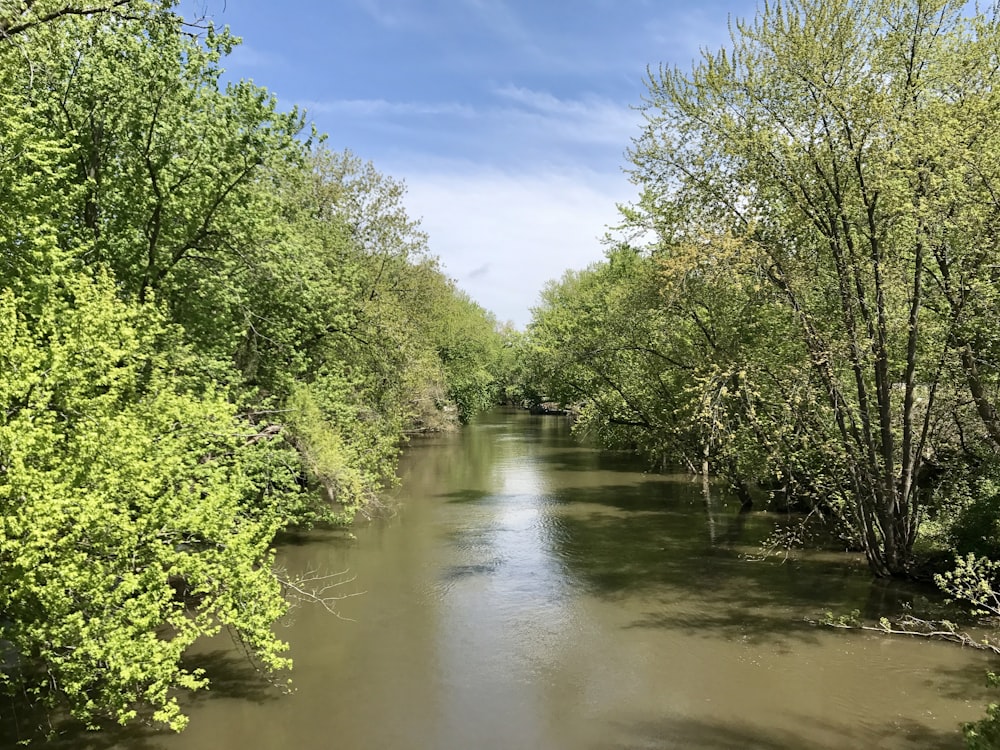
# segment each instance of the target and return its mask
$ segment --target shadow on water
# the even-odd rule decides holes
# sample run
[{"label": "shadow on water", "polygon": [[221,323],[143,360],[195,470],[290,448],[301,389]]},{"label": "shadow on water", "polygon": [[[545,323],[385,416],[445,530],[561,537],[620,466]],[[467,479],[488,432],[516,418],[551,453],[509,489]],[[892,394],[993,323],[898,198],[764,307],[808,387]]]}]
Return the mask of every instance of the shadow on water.
[{"label": "shadow on water", "polygon": [[124,727],[108,722],[101,724],[98,730],[89,729],[77,721],[55,719],[38,706],[31,706],[24,699],[1,696],[0,701],[0,748],[13,748],[28,743],[27,747],[43,746],[55,750],[110,750],[127,744],[130,750],[152,750],[155,746],[150,742],[163,733],[148,727],[134,724]]},{"label": "shadow on water", "polygon": [[[856,727],[855,731],[841,723],[826,723],[811,716],[800,718],[801,723],[809,729],[801,733],[786,729],[775,729],[723,721],[707,721],[684,717],[634,723],[619,727],[627,738],[628,745],[617,744],[597,745],[594,750],[620,750],[624,748],[643,748],[699,750],[791,750],[837,750],[880,746],[879,740],[905,737],[910,746],[924,750],[954,750],[956,743],[955,733],[934,730],[917,722],[902,720],[889,722],[881,726],[864,725]],[[830,736],[828,741],[817,740],[817,734]]]},{"label": "shadow on water", "polygon": [[[984,705],[997,702],[998,695],[997,688],[989,686],[987,682],[987,671],[990,664],[978,663],[967,664],[944,667],[937,670],[937,677],[934,682],[935,689],[939,694],[951,698],[963,700],[973,700]],[[997,671],[994,664],[992,671]]]},{"label": "shadow on water", "polygon": [[689,483],[673,480],[649,478],[640,483],[626,484],[606,484],[598,486],[561,488],[552,493],[548,499],[556,503],[595,504],[614,508],[625,511],[683,512],[686,516],[691,514],[690,505],[703,502],[695,489],[690,488]]},{"label": "shadow on water", "polygon": [[630,453],[613,451],[600,451],[588,449],[576,443],[574,448],[547,452],[543,457],[543,462],[553,470],[560,471],[569,471],[592,472],[598,471],[640,473],[648,471],[649,467],[647,462]]},{"label": "shadow on water", "polygon": [[447,582],[451,582],[475,576],[486,575],[497,572],[503,564],[503,559],[497,559],[488,563],[476,564],[454,565],[445,568],[440,575],[440,580]]},{"label": "shadow on water", "polygon": [[287,529],[279,532],[275,537],[273,544],[277,547],[306,547],[314,544],[318,541],[327,542],[350,543],[355,541],[355,537],[349,526],[339,526],[327,524],[318,524],[310,529]]},{"label": "shadow on water", "polygon": [[776,653],[790,653],[792,642],[815,644],[820,642],[816,626],[803,619],[797,619],[786,614],[768,614],[743,608],[735,608],[724,612],[680,613],[650,612],[628,625],[625,629],[642,628],[664,628],[684,633],[714,638],[739,639],[751,645],[767,644]]},{"label": "shadow on water", "polygon": [[887,587],[873,583],[862,560],[850,555],[838,560],[804,551],[789,557],[756,557],[765,538],[784,517],[762,512],[742,512],[735,501],[709,510],[695,488],[675,481],[650,480],[636,485],[611,485],[557,490],[548,498],[554,509],[553,531],[547,536],[566,575],[597,596],[611,599],[639,594],[651,599],[649,611],[628,626],[636,628],[667,628],[697,635],[773,642],[777,639],[814,641],[817,630],[808,620],[821,619],[827,611],[839,616],[858,608],[863,619],[902,614],[905,601],[920,593],[918,589],[897,584]]},{"label": "shadow on water", "polygon": [[[43,745],[54,750],[107,750],[126,746],[132,750],[152,750],[161,746],[156,741],[170,735],[169,731],[136,721],[124,727],[110,721],[99,722],[99,730],[89,729],[78,721],[70,719],[55,719],[38,705],[32,706],[25,700],[1,696],[0,701],[0,748],[12,748],[23,742],[30,742],[29,747]],[[279,699],[285,694],[282,688],[265,679],[249,660],[230,650],[220,648],[188,659],[187,668],[203,668],[210,681],[209,688],[182,695],[182,709],[185,713],[196,704],[219,699],[246,701],[259,705]]]},{"label": "shadow on water", "polygon": [[265,673],[255,668],[250,659],[229,648],[221,648],[208,652],[203,652],[189,658],[188,668],[202,668],[210,682],[208,689],[187,694],[185,702],[189,704],[218,699],[235,699],[254,703],[259,705],[279,699],[285,694],[282,688],[266,678]]},{"label": "shadow on water", "polygon": [[480,502],[488,498],[497,497],[494,493],[481,490],[462,490],[460,491],[445,493],[438,495],[443,498],[449,503],[475,503]]}]

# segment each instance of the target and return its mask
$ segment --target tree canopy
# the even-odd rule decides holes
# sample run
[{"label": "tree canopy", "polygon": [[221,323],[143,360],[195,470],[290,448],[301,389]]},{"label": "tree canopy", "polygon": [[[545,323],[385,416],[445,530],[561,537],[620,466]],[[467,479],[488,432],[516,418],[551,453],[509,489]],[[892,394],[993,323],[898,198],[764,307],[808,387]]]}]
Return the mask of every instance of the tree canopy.
[{"label": "tree canopy", "polygon": [[920,525],[936,512],[926,477],[995,465],[997,446],[995,309],[998,127],[996,123],[998,20],[995,14],[971,12],[965,3],[917,0],[795,0],[763,6],[754,20],[735,22],[729,48],[705,54],[692,69],[650,69],[644,128],[630,150],[631,173],[642,194],[623,214],[630,236],[645,238],[615,251],[606,262],[550,289],[532,325],[536,355],[549,387],[585,404],[584,421],[619,444],[633,444],[694,465],[699,455],[741,488],[748,484],[808,501],[838,516],[878,576],[908,574]]},{"label": "tree canopy", "polygon": [[220,62],[239,40],[209,25],[192,29],[165,3],[39,3],[6,5],[0,16],[0,652],[0,689],[88,723],[146,721],[181,728],[177,691],[204,688],[211,677],[184,656],[193,641],[227,628],[266,671],[290,666],[271,625],[287,610],[286,586],[273,568],[275,534],[291,526],[347,522],[391,481],[404,434],[465,419],[492,402],[501,341],[494,318],[455,288],[429,251],[427,238],[404,208],[405,186],[348,152],[330,152],[319,135],[304,132],[301,113],[282,110],[270,92],[249,82],[222,83]]}]

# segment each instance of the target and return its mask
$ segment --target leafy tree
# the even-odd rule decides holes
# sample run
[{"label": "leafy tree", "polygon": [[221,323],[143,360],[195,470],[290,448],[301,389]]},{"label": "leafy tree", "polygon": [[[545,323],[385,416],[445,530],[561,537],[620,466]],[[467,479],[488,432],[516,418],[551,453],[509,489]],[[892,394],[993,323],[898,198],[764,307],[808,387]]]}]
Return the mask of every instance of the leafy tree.
[{"label": "leafy tree", "polygon": [[[876,575],[906,574],[920,516],[918,476],[941,435],[942,399],[954,401],[944,379],[962,327],[973,324],[966,307],[948,302],[948,276],[954,262],[975,276],[986,268],[986,248],[966,249],[976,231],[989,226],[970,210],[991,182],[978,166],[992,157],[963,158],[973,152],[993,153],[993,127],[980,112],[979,97],[993,97],[991,53],[997,35],[994,18],[964,18],[962,3],[870,0],[817,3],[808,0],[765,7],[754,21],[735,24],[731,51],[710,52],[690,73],[664,68],[650,75],[646,128],[631,154],[643,198],[630,217],[671,244],[703,236],[701,263],[713,264],[721,248],[735,247],[746,265],[776,292],[797,326],[796,336],[807,354],[813,387],[824,399],[808,440],[824,447],[835,479],[845,483],[844,505]],[[969,375],[970,391],[979,406],[974,375]]]},{"label": "leafy tree", "polygon": [[502,342],[494,317],[457,288],[442,273],[437,280],[439,298],[430,309],[434,317],[427,321],[429,339],[439,360],[447,386],[447,397],[455,403],[460,422],[467,422],[472,416],[489,408],[498,402],[499,371]]},{"label": "leafy tree", "polygon": [[660,304],[654,264],[626,249],[613,253],[608,262],[577,272],[567,272],[559,283],[548,285],[527,335],[538,389],[548,398],[582,406],[580,428],[595,431],[608,446],[637,448],[655,459],[668,452],[673,460],[681,460],[688,451],[676,429],[685,430],[677,413],[684,388],[691,382],[685,370],[687,363],[676,361],[671,325]]},{"label": "leafy tree", "polygon": [[438,411],[457,401],[463,417],[488,404],[498,337],[491,317],[456,290],[427,251],[426,238],[402,206],[403,186],[352,156],[312,148],[313,138],[299,139],[300,114],[280,112],[269,92],[245,82],[220,86],[220,61],[237,40],[208,26],[201,37],[190,36],[167,4],[108,4],[106,10],[39,0],[0,11],[0,644],[18,669],[0,671],[0,687],[92,724],[140,718],[181,728],[177,691],[205,687],[207,676],[181,659],[193,641],[227,628],[268,671],[289,665],[270,627],[294,599],[310,593],[274,572],[272,542],[278,530],[295,525],[349,521],[391,479],[403,434],[414,423],[423,394],[439,391]]},{"label": "leafy tree", "polygon": [[[528,331],[529,361],[534,361],[535,381],[550,397],[582,406],[577,428],[597,435],[607,446],[640,450],[656,465],[686,465],[693,471],[714,471],[730,480],[746,502],[750,501],[749,483],[787,487],[795,483],[801,495],[806,478],[787,458],[789,444],[800,448],[801,386],[777,376],[784,362],[795,362],[800,355],[788,333],[790,322],[762,285],[746,280],[745,265],[735,256],[718,255],[712,264],[697,264],[698,247],[676,245],[642,253],[626,246],[610,251],[608,261],[565,276],[559,284],[550,285]],[[756,356],[764,351],[773,361],[760,368]]]},{"label": "leafy tree", "polygon": [[[257,182],[267,166],[301,158],[301,146],[294,139],[302,124],[298,113],[278,113],[274,96],[246,81],[221,87],[219,60],[237,40],[210,27],[200,40],[183,33],[180,19],[165,10],[140,20],[75,19],[45,28],[35,35],[30,69],[23,69],[24,99],[37,99],[38,126],[72,144],[73,181],[81,188],[75,218],[78,240],[89,243],[88,264],[105,264],[114,274],[124,294],[142,301],[154,291],[203,352],[229,360],[243,322],[240,286],[264,259],[254,250],[274,232],[259,221],[261,202]],[[53,96],[38,97],[38,90],[55,92]]]},{"label": "leafy tree", "polygon": [[197,359],[154,303],[122,302],[112,277],[82,271],[76,253],[87,250],[71,234],[74,200],[85,189],[71,181],[70,145],[34,128],[36,113],[8,86],[0,99],[0,280],[0,548],[0,638],[17,653],[18,670],[0,672],[2,688],[69,711],[90,724],[105,718],[123,722],[140,715],[179,729],[185,723],[176,703],[176,689],[205,686],[203,672],[183,666],[181,655],[195,639],[229,627],[269,669],[286,666],[282,645],[269,629],[287,607],[272,568],[271,538],[286,519],[285,499],[298,493],[287,450],[277,441],[249,439],[256,431],[192,364]]},{"label": "leafy tree", "polygon": [[[986,716],[978,721],[964,724],[962,728],[966,746],[970,750],[993,750],[1000,745],[1000,704],[992,703],[987,707]],[[1000,685],[1000,679],[995,673],[988,673],[988,686],[995,687]]]},{"label": "leafy tree", "polygon": [[181,656],[195,639],[229,627],[269,670],[289,664],[269,627],[287,608],[272,570],[271,538],[284,522],[280,494],[297,491],[286,465],[268,441],[253,442],[231,405],[210,392],[193,393],[176,374],[185,361],[176,348],[170,356],[158,353],[170,331],[156,309],[120,303],[109,278],[92,279],[56,265],[49,279],[18,299],[8,288],[0,297],[0,331],[6,344],[0,355],[0,401],[5,405],[0,420],[0,610],[3,614],[0,636],[19,653],[19,671],[0,673],[3,686],[54,707],[63,705],[88,724],[106,717],[123,723],[149,710],[151,719],[179,729],[185,722],[176,705],[176,688],[196,689],[206,684],[202,671],[183,666]]},{"label": "leafy tree", "polygon": [[495,401],[495,377],[491,370],[501,342],[492,317],[453,286],[429,252],[426,236],[404,208],[405,185],[381,174],[353,154],[318,151],[313,158],[317,207],[315,216],[340,228],[347,240],[348,262],[354,270],[347,288],[349,295],[350,322],[327,326],[323,336],[329,359],[343,362],[359,383],[362,401],[370,405],[374,414],[404,430],[414,419],[426,419],[424,404],[433,411],[440,411],[447,401],[454,402],[463,421]]},{"label": "leafy tree", "polygon": [[7,40],[39,26],[73,16],[91,16],[104,15],[121,16],[131,13],[139,13],[148,8],[148,4],[139,0],[107,0],[103,2],[67,2],[63,0],[17,0],[6,5],[0,12],[0,40]]}]

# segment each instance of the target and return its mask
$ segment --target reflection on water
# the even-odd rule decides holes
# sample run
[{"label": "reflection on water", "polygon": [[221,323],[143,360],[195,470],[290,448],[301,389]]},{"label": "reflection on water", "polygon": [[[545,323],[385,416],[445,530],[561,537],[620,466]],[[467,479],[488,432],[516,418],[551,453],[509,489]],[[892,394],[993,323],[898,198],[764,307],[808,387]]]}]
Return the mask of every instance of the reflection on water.
[{"label": "reflection on water", "polygon": [[112,738],[103,747],[234,750],[295,747],[394,748],[587,748],[960,748],[959,723],[979,716],[986,699],[979,687],[986,664],[979,655],[944,645],[817,629],[805,621],[826,611],[879,613],[886,600],[857,558],[829,554],[753,562],[740,555],[768,535],[775,519],[760,513],[740,514],[738,502],[716,495],[709,504],[687,476],[646,475],[630,458],[577,446],[563,420],[504,411],[460,433],[415,441],[404,458],[395,514],[357,529],[355,541],[319,532],[281,550],[282,562],[292,570],[350,570],[355,579],[343,592],[367,592],[340,602],[341,621],[316,608],[299,609],[283,635],[292,643],[296,692],[290,695],[240,677],[222,640],[204,646],[218,689],[189,703],[192,723],[182,736]]}]

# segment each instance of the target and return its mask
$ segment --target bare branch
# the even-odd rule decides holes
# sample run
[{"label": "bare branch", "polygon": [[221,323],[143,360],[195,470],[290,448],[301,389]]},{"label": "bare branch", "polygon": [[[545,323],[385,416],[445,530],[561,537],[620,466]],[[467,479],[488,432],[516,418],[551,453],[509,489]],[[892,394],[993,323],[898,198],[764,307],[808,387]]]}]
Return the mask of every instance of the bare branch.
[{"label": "bare branch", "polygon": [[286,571],[276,571],[276,577],[281,585],[283,594],[293,607],[303,604],[318,604],[327,611],[340,619],[351,620],[341,615],[336,609],[337,601],[361,595],[367,592],[341,593],[334,593],[339,588],[355,581],[356,577],[345,578],[348,574],[347,570],[336,573],[322,574],[314,570],[308,570],[294,577],[289,577]]}]

